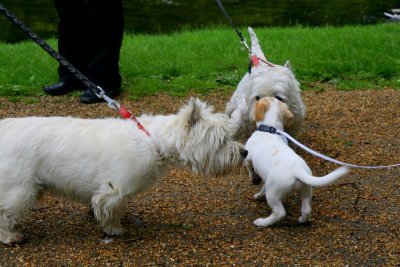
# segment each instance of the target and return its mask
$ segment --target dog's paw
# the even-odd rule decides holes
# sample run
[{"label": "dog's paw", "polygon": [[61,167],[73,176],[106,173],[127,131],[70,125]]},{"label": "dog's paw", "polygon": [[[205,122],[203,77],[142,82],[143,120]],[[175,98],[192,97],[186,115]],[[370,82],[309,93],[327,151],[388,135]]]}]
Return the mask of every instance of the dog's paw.
[{"label": "dog's paw", "polygon": [[25,240],[23,234],[19,233],[12,233],[14,234],[6,235],[0,235],[0,242],[6,245],[12,245],[10,246],[21,244],[25,242]]},{"label": "dog's paw", "polygon": [[268,222],[267,224],[266,219],[262,218],[259,218],[255,220],[254,219],[253,224],[259,227],[264,227],[268,226]]},{"label": "dog's paw", "polygon": [[301,216],[298,218],[298,222],[301,224],[309,224],[310,222],[310,216]]},{"label": "dog's paw", "polygon": [[124,228],[123,227],[119,225],[120,226],[112,225],[107,225],[109,226],[104,226],[103,230],[106,235],[109,236],[119,236],[124,234],[125,232]]}]

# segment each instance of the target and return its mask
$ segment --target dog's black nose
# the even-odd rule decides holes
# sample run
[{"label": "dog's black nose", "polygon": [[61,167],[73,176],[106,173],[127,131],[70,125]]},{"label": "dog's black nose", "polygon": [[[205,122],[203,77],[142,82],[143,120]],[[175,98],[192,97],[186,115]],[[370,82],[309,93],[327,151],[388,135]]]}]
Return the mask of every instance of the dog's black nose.
[{"label": "dog's black nose", "polygon": [[248,154],[248,150],[244,149],[240,149],[242,150],[240,152],[243,158],[246,158]]}]

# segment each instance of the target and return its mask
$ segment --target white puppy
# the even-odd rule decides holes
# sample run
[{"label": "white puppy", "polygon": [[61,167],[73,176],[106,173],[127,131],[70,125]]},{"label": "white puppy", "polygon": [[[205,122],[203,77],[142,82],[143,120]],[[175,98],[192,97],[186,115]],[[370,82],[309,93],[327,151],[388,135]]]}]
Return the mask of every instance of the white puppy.
[{"label": "white puppy", "polygon": [[5,119],[0,121],[0,243],[9,244],[21,242],[22,235],[13,231],[13,227],[20,215],[29,209],[42,190],[47,189],[85,203],[91,206],[105,233],[111,235],[118,235],[124,232],[119,221],[124,205],[130,197],[147,188],[162,177],[170,166],[184,167],[194,172],[209,175],[223,174],[239,164],[247,152],[240,143],[233,141],[231,135],[233,126],[229,122],[227,115],[214,113],[212,107],[193,97],[177,114],[152,116],[144,115],[138,119],[150,134],[149,137],[130,120],[116,119],[82,119],[63,117],[36,117]]},{"label": "white puppy", "polygon": [[347,173],[347,167],[341,167],[327,175],[322,177],[316,177],[312,176],[311,171],[306,162],[291,149],[287,144],[286,138],[276,133],[275,129],[283,130],[285,126],[290,126],[294,119],[286,104],[272,97],[266,97],[261,99],[256,103],[254,115],[254,119],[257,123],[257,129],[246,143],[245,147],[248,151],[248,155],[245,160],[245,165],[254,184],[257,183],[260,176],[264,183],[261,191],[254,196],[257,199],[266,199],[269,205],[272,210],[272,214],[266,218],[260,218],[254,221],[254,224],[261,227],[270,226],[285,217],[286,213],[285,209],[282,203],[282,199],[285,195],[294,190],[298,192],[302,205],[301,211],[302,215],[298,220],[301,224],[310,220],[311,211],[312,186],[323,186],[328,185]]},{"label": "white puppy", "polygon": [[227,104],[225,113],[231,117],[237,125],[238,130],[237,133],[238,136],[249,137],[254,130],[253,113],[256,97],[263,97],[268,96],[275,97],[286,103],[294,116],[294,122],[285,130],[293,136],[297,136],[300,132],[305,115],[305,107],[302,100],[298,82],[293,73],[289,61],[283,66],[275,65],[269,63],[263,53],[256,35],[252,28],[248,28],[251,39],[251,50],[254,56],[259,59],[259,64],[251,66],[251,73],[247,73],[240,82],[237,87],[230,100]]}]

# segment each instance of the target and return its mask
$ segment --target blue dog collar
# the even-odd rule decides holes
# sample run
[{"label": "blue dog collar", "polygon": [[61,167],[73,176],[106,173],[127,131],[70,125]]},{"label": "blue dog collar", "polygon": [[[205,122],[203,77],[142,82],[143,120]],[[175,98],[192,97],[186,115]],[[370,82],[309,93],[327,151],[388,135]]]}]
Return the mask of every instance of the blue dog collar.
[{"label": "blue dog collar", "polygon": [[258,131],[274,134],[280,135],[283,141],[287,144],[288,144],[288,140],[287,140],[286,136],[282,135],[278,132],[276,128],[270,126],[264,125],[263,124],[258,127],[257,126],[257,131]]}]

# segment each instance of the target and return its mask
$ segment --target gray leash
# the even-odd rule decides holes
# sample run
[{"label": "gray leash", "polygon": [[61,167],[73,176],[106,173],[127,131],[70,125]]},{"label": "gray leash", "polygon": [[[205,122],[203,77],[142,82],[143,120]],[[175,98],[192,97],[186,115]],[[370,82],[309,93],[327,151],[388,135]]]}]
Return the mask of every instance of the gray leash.
[{"label": "gray leash", "polygon": [[247,44],[245,39],[242,34],[237,28],[234,24],[232,20],[226,11],[223,5],[220,0],[215,0],[215,1],[217,4],[222,13],[223,13],[229,22],[232,27],[235,31],[239,37],[242,44],[245,46],[249,53],[250,56],[251,54],[251,50]]},{"label": "gray leash", "polygon": [[279,134],[284,136],[298,146],[307,152],[313,155],[321,158],[328,161],[332,162],[336,164],[353,168],[372,169],[388,169],[396,167],[400,167],[400,163],[396,164],[387,165],[381,166],[373,166],[359,165],[343,162],[332,158],[315,151],[301,143],[285,132],[278,129],[276,129],[276,133],[280,133]]}]

